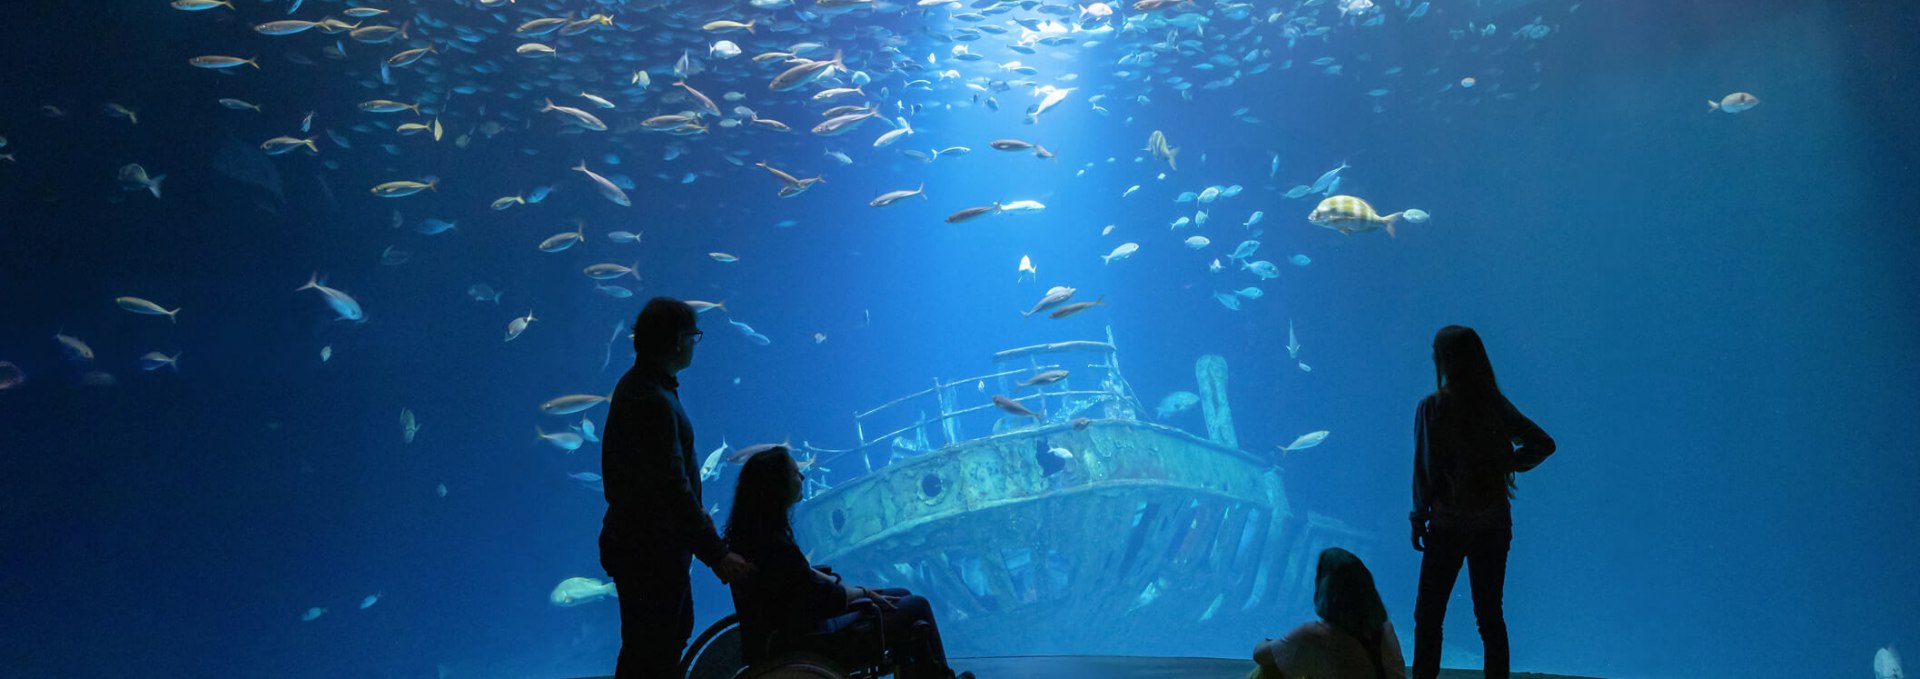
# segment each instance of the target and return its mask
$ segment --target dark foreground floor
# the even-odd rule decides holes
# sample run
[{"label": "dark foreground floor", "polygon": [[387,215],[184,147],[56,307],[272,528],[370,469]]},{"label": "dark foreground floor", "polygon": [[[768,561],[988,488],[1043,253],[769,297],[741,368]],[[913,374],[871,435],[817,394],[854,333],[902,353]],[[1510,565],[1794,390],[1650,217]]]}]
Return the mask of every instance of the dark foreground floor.
[{"label": "dark foreground floor", "polygon": [[[1049,656],[1045,657],[1004,657],[954,658],[950,664],[957,670],[971,670],[981,679],[1137,679],[1160,678],[1187,679],[1245,679],[1254,666],[1251,661],[1234,659],[1091,656]],[[1479,679],[1484,675],[1478,670],[1443,670],[1439,679]],[[1582,678],[1525,673],[1512,673],[1513,679],[1578,679]]]},{"label": "dark foreground floor", "polygon": [[[1122,656],[1018,656],[1014,658],[953,658],[953,669],[970,669],[981,679],[1040,679],[1044,677],[1088,677],[1092,679],[1144,679],[1150,677],[1192,677],[1196,679],[1246,679],[1246,674],[1254,668],[1253,660],[1228,660],[1224,658],[1126,658]],[[1439,679],[1481,679],[1479,669],[1443,669]],[[1583,679],[1514,671],[1512,679]],[[1413,673],[1410,666],[1406,675]]]},{"label": "dark foreground floor", "polygon": [[[1251,661],[1230,659],[1097,656],[1016,656],[1001,657],[953,658],[950,663],[956,671],[972,671],[981,679],[1245,679],[1254,666]],[[1479,679],[1484,675],[1478,670],[1442,670],[1439,679]],[[1515,679],[1589,679],[1580,677],[1516,672],[1510,675]]]}]

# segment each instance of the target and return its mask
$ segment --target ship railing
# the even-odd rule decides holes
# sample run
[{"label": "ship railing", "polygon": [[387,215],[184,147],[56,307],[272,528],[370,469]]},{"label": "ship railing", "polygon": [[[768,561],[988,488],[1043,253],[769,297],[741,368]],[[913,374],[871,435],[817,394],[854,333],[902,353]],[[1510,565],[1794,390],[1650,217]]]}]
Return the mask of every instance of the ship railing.
[{"label": "ship railing", "polygon": [[[983,397],[997,393],[1040,414],[1043,418],[1060,421],[1101,405],[1100,417],[1107,419],[1132,419],[1141,407],[1121,373],[1111,327],[1106,328],[1107,341],[1070,341],[1026,346],[997,352],[991,358],[997,364],[1024,360],[1027,365],[953,380],[934,379],[932,386],[853,414],[858,444],[855,448],[834,450],[803,444],[804,448],[818,456],[821,464],[829,464],[849,455],[860,453],[875,445],[892,445],[896,438],[911,435],[906,447],[918,452],[929,452],[971,439],[960,429],[960,418],[1000,407],[992,402],[964,405],[960,402],[966,387],[994,383],[995,390],[981,389]],[[911,422],[880,434],[869,434],[869,426],[882,415],[929,398],[934,400],[931,417],[925,409]],[[1054,369],[1066,369],[1069,375],[1052,385],[1031,385],[1032,393],[1016,396],[1015,377],[1035,375]],[[1060,361],[1059,354],[1089,353],[1097,355],[1093,362]],[[936,425],[941,443],[935,447],[928,438],[928,427]],[[1092,378],[1100,388],[1071,388],[1069,383],[1085,384]],[[869,472],[873,465],[862,456]]]}]

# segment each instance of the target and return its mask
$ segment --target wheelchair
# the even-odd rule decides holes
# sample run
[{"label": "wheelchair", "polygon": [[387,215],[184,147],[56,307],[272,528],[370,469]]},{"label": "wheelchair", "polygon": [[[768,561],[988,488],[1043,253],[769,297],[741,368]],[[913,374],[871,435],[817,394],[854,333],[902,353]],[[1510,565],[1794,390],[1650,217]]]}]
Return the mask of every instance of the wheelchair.
[{"label": "wheelchair", "polygon": [[[745,661],[745,643],[737,614],[729,614],[714,623],[694,639],[681,659],[680,666],[685,679],[872,679],[893,674],[897,663],[889,648],[878,603],[863,598],[855,600],[849,612],[826,620],[816,627],[803,633],[775,634],[768,639],[760,660],[749,665]],[[915,633],[926,633],[924,624],[915,629]]]}]

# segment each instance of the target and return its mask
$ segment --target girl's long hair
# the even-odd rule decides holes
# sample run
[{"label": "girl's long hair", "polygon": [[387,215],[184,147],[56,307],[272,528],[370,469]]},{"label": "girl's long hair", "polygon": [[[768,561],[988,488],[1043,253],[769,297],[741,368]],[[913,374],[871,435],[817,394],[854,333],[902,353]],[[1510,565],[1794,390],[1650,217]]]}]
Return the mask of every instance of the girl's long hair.
[{"label": "girl's long hair", "polygon": [[724,532],[730,542],[756,543],[770,539],[793,540],[789,511],[792,505],[790,468],[792,461],[787,447],[776,446],[771,449],[754,454],[743,465]]},{"label": "girl's long hair", "polygon": [[1506,453],[1511,453],[1511,439],[1503,428],[1501,414],[1508,403],[1500,390],[1483,342],[1477,332],[1467,326],[1449,325],[1440,329],[1433,339],[1433,357],[1436,373],[1436,423],[1436,432],[1454,451],[1460,451],[1467,456],[1459,461],[1468,475],[1481,478],[1504,473],[1507,496],[1512,499],[1516,487],[1513,473],[1508,463],[1509,456],[1504,454],[1490,459],[1485,455],[1502,452],[1495,441],[1506,442]]},{"label": "girl's long hair", "polygon": [[1379,665],[1379,648],[1388,616],[1370,572],[1357,556],[1342,548],[1334,547],[1321,551],[1317,563],[1314,600],[1316,613],[1331,626],[1360,640],[1367,649],[1376,666],[1376,674],[1384,674]]}]

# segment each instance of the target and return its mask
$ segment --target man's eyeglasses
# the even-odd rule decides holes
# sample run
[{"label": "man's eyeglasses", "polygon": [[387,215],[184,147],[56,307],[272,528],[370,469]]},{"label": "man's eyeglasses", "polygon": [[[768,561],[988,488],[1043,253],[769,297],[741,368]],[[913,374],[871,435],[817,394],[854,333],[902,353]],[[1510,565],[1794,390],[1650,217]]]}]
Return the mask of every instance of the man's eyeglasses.
[{"label": "man's eyeglasses", "polygon": [[703,331],[697,330],[681,334],[683,338],[690,338],[692,342],[696,344],[700,342],[704,334]]}]

